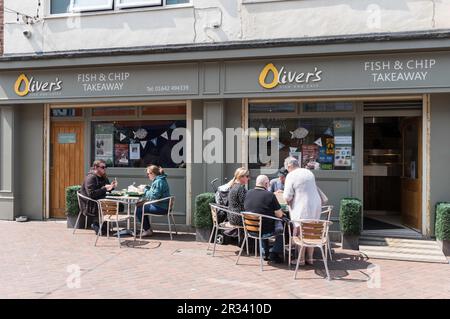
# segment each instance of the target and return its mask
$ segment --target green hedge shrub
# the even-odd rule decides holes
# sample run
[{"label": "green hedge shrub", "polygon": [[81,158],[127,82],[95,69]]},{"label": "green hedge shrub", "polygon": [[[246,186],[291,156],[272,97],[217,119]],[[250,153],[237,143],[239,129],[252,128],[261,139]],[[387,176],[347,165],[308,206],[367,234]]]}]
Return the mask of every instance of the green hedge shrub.
[{"label": "green hedge shrub", "polygon": [[79,213],[79,209],[77,196],[77,192],[81,189],[81,185],[73,185],[75,186],[70,186],[66,188],[66,203],[65,212],[67,216],[77,216]]},{"label": "green hedge shrub", "polygon": [[437,203],[436,206],[436,217],[435,230],[436,238],[441,241],[446,240],[450,240],[450,203]]},{"label": "green hedge shrub", "polygon": [[340,226],[341,230],[344,235],[360,235],[361,231],[361,224],[362,204],[360,200],[355,198],[342,198],[340,205],[340,218],[339,216]]},{"label": "green hedge shrub", "polygon": [[197,228],[212,228],[212,223],[211,212],[209,204],[215,202],[214,193],[203,193],[196,196],[195,202],[194,225]]}]

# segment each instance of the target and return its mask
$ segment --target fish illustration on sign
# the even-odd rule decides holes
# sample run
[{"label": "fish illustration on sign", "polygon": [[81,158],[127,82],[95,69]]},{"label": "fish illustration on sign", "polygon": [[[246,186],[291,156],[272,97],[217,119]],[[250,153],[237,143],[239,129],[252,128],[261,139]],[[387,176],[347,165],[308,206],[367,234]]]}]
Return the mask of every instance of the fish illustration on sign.
[{"label": "fish illustration on sign", "polygon": [[147,136],[148,132],[144,129],[141,128],[139,129],[135,132],[133,130],[134,136],[134,138],[143,139]]},{"label": "fish illustration on sign", "polygon": [[293,131],[290,131],[291,137],[291,139],[298,138],[296,139],[301,139],[306,137],[308,134],[309,133],[308,130],[302,127],[300,127]]}]

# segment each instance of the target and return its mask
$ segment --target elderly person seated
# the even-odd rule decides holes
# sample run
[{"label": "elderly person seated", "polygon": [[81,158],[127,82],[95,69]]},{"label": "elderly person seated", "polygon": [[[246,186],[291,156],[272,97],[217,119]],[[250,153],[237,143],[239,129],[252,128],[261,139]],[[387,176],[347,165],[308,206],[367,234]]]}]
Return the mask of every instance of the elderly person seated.
[{"label": "elderly person seated", "polygon": [[[256,185],[254,189],[248,191],[244,203],[244,210],[250,212],[275,217],[282,218],[284,215],[276,197],[272,192],[268,191],[269,185],[269,178],[265,175],[259,175],[256,180]],[[264,236],[277,234],[274,246],[269,251],[269,243],[267,239],[262,241],[265,259],[277,263],[281,263],[282,259],[279,254],[283,253],[283,227],[281,221],[277,221],[269,218],[263,218],[261,234]]]}]

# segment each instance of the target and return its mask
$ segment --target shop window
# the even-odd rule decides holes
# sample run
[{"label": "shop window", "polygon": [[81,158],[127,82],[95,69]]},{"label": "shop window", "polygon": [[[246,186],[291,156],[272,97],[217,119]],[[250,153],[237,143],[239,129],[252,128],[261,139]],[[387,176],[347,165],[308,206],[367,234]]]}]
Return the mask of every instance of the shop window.
[{"label": "shop window", "polygon": [[[261,128],[267,129],[267,132],[272,129],[279,129],[279,139],[274,139],[265,137],[258,134],[250,135],[250,143],[257,145],[258,163],[251,163],[249,156],[249,168],[260,168],[264,166],[274,167],[272,162],[268,165],[258,160],[265,157],[259,153],[267,150],[260,150],[260,144],[257,138],[266,138],[268,153],[271,149],[271,143],[277,142],[278,156],[278,167],[283,167],[284,159],[289,156],[293,156],[299,160],[302,167],[317,170],[351,170],[354,162],[354,120],[351,118],[291,118],[287,119],[271,118],[251,118],[249,122],[249,128],[253,128],[258,131]],[[277,137],[272,134],[267,134],[268,136]],[[276,157],[266,154],[274,158]]]},{"label": "shop window", "polygon": [[296,108],[297,104],[293,103],[276,103],[272,104],[249,104],[249,113],[291,113],[296,112]]},{"label": "shop window", "polygon": [[[175,158],[172,158],[172,149],[179,146],[180,140],[171,140],[171,134],[177,128],[186,128],[186,121],[182,120],[177,121],[169,120],[149,120],[147,121],[126,121],[104,122],[93,122],[92,127],[92,137],[91,141],[92,149],[92,161],[98,159],[103,159],[107,163],[108,167],[146,167],[151,164],[159,165],[165,168],[184,168],[184,163]],[[177,154],[182,157],[185,154]]]},{"label": "shop window", "polygon": [[54,118],[81,117],[83,116],[83,112],[82,109],[78,108],[68,108],[66,109],[51,109],[51,117]]},{"label": "shop window", "polygon": [[93,108],[92,111],[92,116],[135,116],[137,111],[136,107],[106,107],[104,108]]},{"label": "shop window", "polygon": [[143,115],[186,115],[186,107],[185,105],[182,105],[178,106],[153,106],[143,107],[142,112]]},{"label": "shop window", "polygon": [[319,103],[307,103],[303,104],[303,111],[306,112],[352,112],[353,110],[353,103],[351,102],[321,102]]}]

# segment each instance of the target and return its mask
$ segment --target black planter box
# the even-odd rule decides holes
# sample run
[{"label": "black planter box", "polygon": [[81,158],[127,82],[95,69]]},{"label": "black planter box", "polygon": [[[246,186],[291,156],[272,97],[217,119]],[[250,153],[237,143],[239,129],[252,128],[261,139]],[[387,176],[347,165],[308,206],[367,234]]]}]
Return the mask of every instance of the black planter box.
[{"label": "black planter box", "polygon": [[359,250],[359,235],[347,235],[343,234],[342,237],[342,249],[353,250]]}]

